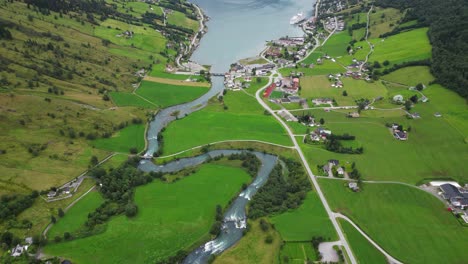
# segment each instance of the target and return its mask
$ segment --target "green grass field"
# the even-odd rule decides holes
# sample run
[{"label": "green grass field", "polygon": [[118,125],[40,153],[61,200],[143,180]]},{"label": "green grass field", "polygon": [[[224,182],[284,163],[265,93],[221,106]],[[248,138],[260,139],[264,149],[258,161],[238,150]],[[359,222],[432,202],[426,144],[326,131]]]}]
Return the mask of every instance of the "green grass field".
[{"label": "green grass field", "polygon": [[182,13],[178,11],[174,11],[169,14],[168,15],[167,19],[167,23],[175,25],[186,28],[191,29],[195,32],[198,31],[199,24],[198,21],[196,21],[187,17]]},{"label": "green grass field", "polygon": [[63,233],[68,232],[72,233],[80,229],[84,224],[88,218],[88,213],[92,212],[101,205],[104,201],[100,193],[96,191],[92,191],[84,197],[66,212],[64,217],[58,219],[57,223],[52,226],[47,235],[51,239],[57,236],[63,237]]},{"label": "green grass field", "polygon": [[138,216],[130,219],[124,216],[114,217],[108,224],[105,232],[97,235],[68,242],[47,245],[44,249],[45,253],[65,257],[77,263],[153,263],[174,254],[181,249],[186,249],[208,238],[208,233],[215,218],[215,208],[218,203],[225,207],[231,198],[240,190],[242,183],[248,183],[251,178],[244,170],[226,165],[205,164],[196,173],[172,184],[164,183],[159,181],[151,183],[136,189],[135,202],[139,208]]},{"label": "green grass field", "polygon": [[290,146],[291,143],[283,128],[275,121],[273,117],[264,115],[264,110],[252,97],[240,91],[235,92],[229,91],[224,97],[224,101],[228,109],[224,111],[224,106],[214,98],[207,107],[173,123],[168,126],[163,134],[164,138],[171,139],[164,142],[164,154],[170,154],[174,153],[197,146],[224,140],[260,140]]},{"label": "green grass field", "polygon": [[[274,230],[270,228],[267,232],[262,231],[259,224],[259,220],[255,221],[252,221],[248,223],[250,227],[249,231],[241,239],[238,243],[217,257],[213,263],[218,264],[248,264],[252,263],[265,264],[273,264],[278,263],[278,257],[281,243],[281,239],[278,233]],[[264,242],[268,234],[273,238],[273,242],[270,244]]]},{"label": "green grass field", "polygon": [[[285,263],[300,264],[306,263],[308,261],[313,261],[317,259],[317,257],[311,242],[286,242],[281,249],[280,253],[280,257],[281,263]],[[287,261],[284,260],[287,259]]]},{"label": "green grass field", "polygon": [[399,21],[403,17],[404,13],[397,9],[391,8],[383,8],[377,7],[373,10],[376,10],[376,12],[370,14],[370,26],[369,30],[371,34],[370,35],[371,38],[375,38],[384,33],[392,31],[395,26],[398,25]]},{"label": "green grass field", "polygon": [[97,148],[111,151],[118,152],[128,153],[131,148],[135,148],[139,151],[142,151],[145,146],[144,134],[145,130],[145,125],[141,124],[137,125],[131,125],[124,128],[110,138],[103,138],[97,139],[92,142],[93,146]]},{"label": "green grass field", "polygon": [[163,108],[170,106],[179,104],[191,101],[199,97],[205,93],[210,89],[205,87],[183,86],[175,85],[159,83],[147,81],[142,81],[140,86],[136,92],[139,95],[158,105]]},{"label": "green grass field", "polygon": [[396,184],[365,184],[360,193],[355,193],[349,190],[342,181],[320,179],[319,182],[333,210],[340,212],[348,216],[374,240],[392,255],[405,263],[464,263],[468,256],[467,247],[468,243],[465,238],[468,234],[468,229],[459,224],[455,217],[445,209],[445,205],[435,197],[430,194],[412,187]]},{"label": "green grass field", "polygon": [[[387,59],[391,64],[398,64],[403,62],[419,60],[431,58],[431,46],[427,34],[427,28],[421,28],[405,32],[389,37],[384,40],[380,39],[372,39],[370,40],[375,46],[373,54],[370,56],[369,61],[378,61],[381,63]],[[363,42],[359,42],[354,45],[368,46]]]},{"label": "green grass field", "polygon": [[[156,53],[165,49],[166,39],[157,31],[153,30],[149,27],[139,26],[132,25],[132,26],[120,21],[111,19],[108,19],[101,23],[101,26],[94,29],[94,35],[101,38],[106,39],[110,41],[115,44],[122,46],[135,47],[135,48]],[[118,36],[127,30],[135,32],[132,38],[127,38],[124,36]]]},{"label": "green grass field", "polygon": [[404,84],[410,86],[416,86],[419,82],[427,86],[430,82],[434,80],[434,78],[429,71],[429,67],[425,66],[415,66],[411,67],[405,67],[384,76],[381,79],[392,82]]},{"label": "green grass field", "polygon": [[313,236],[321,236],[330,241],[333,241],[337,239],[336,233],[320,200],[316,193],[311,191],[308,194],[302,205],[298,209],[275,216],[271,218],[272,222],[284,241],[311,241]]},{"label": "green grass field", "polygon": [[[310,76],[301,78],[301,85],[302,89],[300,92],[301,96],[308,99],[319,98],[334,98],[339,106],[352,106],[356,105],[355,100],[362,98],[372,99],[381,96],[386,97],[387,91],[385,87],[381,82],[369,83],[363,80],[356,80],[349,78],[342,78],[343,88],[339,88],[331,87],[332,82],[328,81],[328,76]],[[347,91],[347,96],[342,95],[345,90]]]},{"label": "green grass field", "polygon": [[364,264],[386,264],[387,262],[386,257],[380,252],[361,235],[349,222],[339,219],[340,224],[353,252],[359,263]]},{"label": "green grass field", "polygon": [[149,102],[136,95],[131,93],[121,92],[112,92],[111,91],[110,96],[112,100],[117,106],[122,107],[129,106],[146,108],[150,109],[154,109],[158,107],[157,105]]},{"label": "green grass field", "polygon": [[[468,156],[468,149],[465,142],[466,136],[466,115],[466,106],[458,96],[442,88],[432,87],[427,91],[439,92],[439,96],[433,96],[439,100],[444,100],[447,96],[452,94],[454,103],[451,111],[442,111],[445,106],[441,103],[437,104],[433,101],[425,104],[418,104],[415,109],[423,118],[414,120],[408,119],[400,114],[387,116],[377,113],[373,116],[364,116],[354,119],[346,118],[344,113],[336,112],[326,112],[322,110],[315,110],[307,111],[316,116],[325,119],[325,127],[331,129],[332,133],[341,134],[348,133],[355,136],[364,148],[364,153],[360,155],[339,154],[327,151],[320,145],[300,145],[314,170],[318,164],[323,165],[328,159],[337,159],[343,162],[356,162],[358,168],[365,179],[374,180],[395,180],[414,184],[424,179],[433,178],[449,178],[465,182],[467,178],[464,167],[464,161],[459,157]],[[394,139],[389,130],[385,127],[385,123],[392,123],[395,122],[401,124],[406,128],[411,127],[408,140],[404,142]],[[441,111],[445,114],[443,118],[437,118],[432,115],[437,111]],[[440,131],[444,131],[444,136],[440,137]],[[380,111],[386,115],[389,111]],[[451,104],[447,99],[446,104]]]}]

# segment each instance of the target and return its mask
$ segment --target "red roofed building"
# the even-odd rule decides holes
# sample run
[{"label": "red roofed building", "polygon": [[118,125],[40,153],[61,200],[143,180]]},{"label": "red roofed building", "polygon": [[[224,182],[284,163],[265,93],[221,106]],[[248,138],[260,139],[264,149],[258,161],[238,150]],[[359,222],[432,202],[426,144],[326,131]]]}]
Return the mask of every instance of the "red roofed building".
[{"label": "red roofed building", "polygon": [[264,99],[265,98],[268,98],[272,92],[276,87],[276,85],[277,84],[274,83],[270,84],[263,94]]}]

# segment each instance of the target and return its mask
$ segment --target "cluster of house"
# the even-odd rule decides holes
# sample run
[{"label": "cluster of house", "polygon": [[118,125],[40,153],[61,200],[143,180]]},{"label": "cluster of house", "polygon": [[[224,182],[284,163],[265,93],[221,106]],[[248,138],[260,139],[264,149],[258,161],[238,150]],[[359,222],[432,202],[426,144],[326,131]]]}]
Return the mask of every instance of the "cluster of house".
[{"label": "cluster of house", "polygon": [[330,17],[326,19],[324,23],[325,29],[329,31],[332,31],[336,29],[336,31],[343,31],[345,26],[345,22],[343,21],[342,17]]},{"label": "cluster of house", "polygon": [[[333,177],[336,176],[336,177],[343,178],[344,177],[346,172],[344,168],[345,167],[339,166],[339,161],[334,159],[330,159],[332,160],[328,160],[327,164],[322,167],[323,171],[327,173],[329,177]],[[333,170],[334,166],[336,169],[336,173],[334,176]]]},{"label": "cluster of house", "polygon": [[273,59],[276,63],[282,67],[295,67],[296,65],[293,61],[287,60],[283,58],[283,48],[289,56],[294,57],[297,61],[303,58],[307,55],[307,51],[312,47],[312,42],[305,43],[305,37],[285,37],[277,40],[272,41],[273,46],[269,47],[265,52],[265,55]]},{"label": "cluster of house", "polygon": [[344,85],[340,78],[342,77],[342,74],[340,73],[338,73],[334,75],[333,74],[329,74],[328,77],[331,82],[332,82],[331,87],[338,88],[342,88]]},{"label": "cluster of house", "polygon": [[283,47],[295,47],[304,45],[305,41],[305,38],[303,37],[283,37],[277,40],[273,40],[272,43]]},{"label": "cluster of house", "polygon": [[57,197],[64,196],[68,196],[74,192],[75,192],[82,182],[83,178],[79,178],[71,181],[56,189],[53,189],[48,192],[47,197],[50,201],[50,199],[54,199]]},{"label": "cluster of house", "polygon": [[[325,140],[332,134],[331,130],[328,130],[322,127],[319,127],[312,132],[311,132],[309,136],[312,141],[319,142]],[[311,123],[314,124],[314,122]]]},{"label": "cluster of house", "polygon": [[11,250],[11,256],[14,257],[18,257],[27,252],[28,248],[32,245],[33,241],[32,237],[26,237],[24,243],[20,244],[18,244],[12,249]]},{"label": "cluster of house", "polygon": [[[230,89],[237,90],[242,88],[246,88],[250,87],[250,83],[253,75],[260,76],[264,76],[268,73],[275,68],[275,64],[268,63],[264,64],[257,64],[243,65],[239,63],[235,63],[231,65],[230,71],[224,74],[224,83],[226,87]],[[240,80],[243,78],[243,81]]]},{"label": "cluster of house", "polygon": [[402,127],[397,124],[392,124],[391,127],[392,133],[396,140],[397,139],[403,141],[407,140],[408,137],[407,132],[400,128]]}]

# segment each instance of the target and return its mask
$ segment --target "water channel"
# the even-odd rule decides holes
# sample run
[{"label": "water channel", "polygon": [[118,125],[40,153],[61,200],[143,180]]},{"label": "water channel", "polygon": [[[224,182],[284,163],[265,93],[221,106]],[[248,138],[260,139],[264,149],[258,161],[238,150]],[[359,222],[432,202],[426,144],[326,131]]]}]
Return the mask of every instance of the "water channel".
[{"label": "water channel", "polygon": [[[310,16],[316,1],[306,0],[193,0],[211,19],[207,24],[208,28],[208,34],[204,35],[197,49],[190,59],[204,65],[212,65],[211,72],[224,72],[228,70],[230,64],[243,58],[255,56],[265,48],[265,41],[274,39],[284,36],[303,36],[302,29],[289,24],[290,18],[299,12],[303,12]],[[239,195],[225,212],[222,231],[219,236],[196,249],[189,254],[183,263],[206,263],[212,254],[219,254],[233,245],[242,237],[243,231],[246,227],[246,206],[249,200],[266,181],[277,160],[276,156],[256,152],[252,152],[261,160],[262,166],[253,182]],[[162,129],[176,119],[175,113],[179,113],[177,117],[183,117],[203,108],[212,97],[222,93],[224,86],[222,78],[212,78],[212,87],[206,94],[191,102],[174,106],[161,110],[150,124],[147,134],[148,146],[145,155],[151,156],[158,151],[158,145],[157,136]],[[148,160],[142,160],[139,167],[142,171],[171,172],[202,164],[209,159],[222,155],[226,156],[236,153],[241,153],[241,150],[215,150],[199,156],[181,159],[161,166],[157,165]],[[171,139],[165,139],[167,143]]]}]

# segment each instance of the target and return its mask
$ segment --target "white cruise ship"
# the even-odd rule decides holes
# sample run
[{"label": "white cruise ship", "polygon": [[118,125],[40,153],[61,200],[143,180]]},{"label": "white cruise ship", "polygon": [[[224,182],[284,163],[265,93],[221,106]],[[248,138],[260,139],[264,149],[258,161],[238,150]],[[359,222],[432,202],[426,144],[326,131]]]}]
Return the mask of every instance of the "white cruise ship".
[{"label": "white cruise ship", "polygon": [[290,23],[291,25],[296,24],[304,20],[305,18],[304,14],[301,12],[297,14],[290,19]]}]

